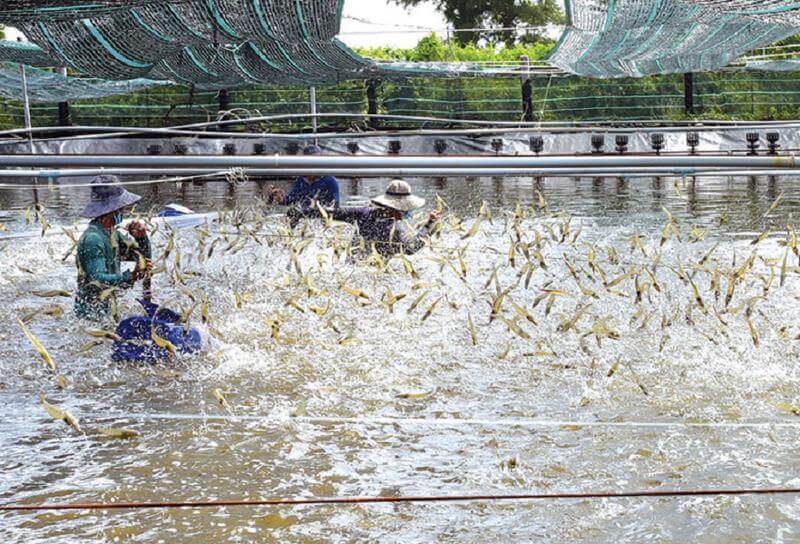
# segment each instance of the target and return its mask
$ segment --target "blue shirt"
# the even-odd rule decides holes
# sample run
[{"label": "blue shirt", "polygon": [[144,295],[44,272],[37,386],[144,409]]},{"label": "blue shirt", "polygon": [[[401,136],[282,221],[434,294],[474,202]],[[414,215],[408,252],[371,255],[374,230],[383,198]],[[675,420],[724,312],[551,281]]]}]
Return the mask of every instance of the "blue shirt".
[{"label": "blue shirt", "polygon": [[331,176],[325,176],[312,183],[307,183],[304,177],[300,176],[295,181],[291,189],[282,202],[285,205],[298,205],[302,208],[310,208],[312,200],[316,200],[324,207],[339,208],[339,185],[337,179]]}]

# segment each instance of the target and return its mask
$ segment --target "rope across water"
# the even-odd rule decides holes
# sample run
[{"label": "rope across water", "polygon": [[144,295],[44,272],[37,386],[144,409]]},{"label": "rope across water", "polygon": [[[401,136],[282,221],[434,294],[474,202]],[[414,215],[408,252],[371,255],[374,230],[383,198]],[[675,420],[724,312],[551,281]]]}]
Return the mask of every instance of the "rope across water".
[{"label": "rope across water", "polygon": [[793,495],[800,494],[800,488],[785,487],[787,488],[756,488],[630,491],[608,492],[579,492],[512,494],[441,495],[415,496],[307,498],[239,499],[208,501],[199,500],[195,501],[133,502],[42,504],[34,505],[10,504],[0,505],[0,512],[9,511],[25,512],[69,510],[131,510],[154,509],[283,506],[365,504],[410,503],[479,502],[551,500],[585,500],[608,499],[698,497],[758,495]]}]

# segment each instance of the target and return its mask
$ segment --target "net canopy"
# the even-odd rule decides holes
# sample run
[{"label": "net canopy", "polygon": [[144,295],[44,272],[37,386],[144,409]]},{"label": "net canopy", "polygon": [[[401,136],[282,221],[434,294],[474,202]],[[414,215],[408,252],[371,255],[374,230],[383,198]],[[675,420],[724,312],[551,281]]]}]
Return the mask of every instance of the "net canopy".
[{"label": "net canopy", "polygon": [[143,78],[212,87],[219,86],[233,87],[252,83],[269,84],[323,84],[367,77],[376,69],[370,62],[360,57],[335,38],[339,30],[343,0],[189,0],[178,2],[148,0],[92,2],[80,5],[73,2],[18,0],[4,5],[0,22],[16,25],[40,50],[13,50],[5,45],[1,58],[7,60],[14,54],[35,66],[64,65],[81,74],[112,80]]},{"label": "net canopy", "polygon": [[[800,31],[800,2],[760,0],[566,0],[568,25],[547,66],[496,66],[465,63],[379,63],[360,57],[337,39],[344,0],[96,0],[79,3],[74,0],[10,0],[3,3],[0,22],[19,27],[33,43],[0,42],[0,62],[17,62],[41,68],[65,66],[90,80],[52,78],[53,93],[41,87],[33,100],[45,100],[59,93],[71,98],[105,96],[121,92],[123,80],[135,88],[171,83],[210,90],[244,88],[252,85],[285,86],[333,85],[344,81],[375,78],[394,81],[416,77],[441,78],[475,76],[492,77],[513,76],[524,70],[530,76],[566,73],[606,78],[714,70],[726,66],[746,52],[770,44]],[[793,60],[747,62],[747,69],[778,71],[797,70]],[[4,78],[2,96],[13,93],[13,76]],[[35,78],[46,81],[45,73],[35,72]]]},{"label": "net canopy", "polygon": [[[164,0],[96,0],[89,2],[77,2],[73,0],[7,0],[3,2],[4,19],[10,22],[23,22],[35,18],[51,19],[83,17],[108,13],[120,9],[157,3]],[[172,0],[174,4],[182,3],[187,0]]]},{"label": "net canopy", "polygon": [[794,59],[787,59],[783,60],[775,60],[753,61],[747,63],[747,69],[752,70],[760,70],[778,72],[795,72],[800,71],[800,60]]},{"label": "net canopy", "polygon": [[[800,32],[800,3],[776,0],[565,0],[568,24],[556,50],[549,59],[552,64],[574,74],[598,77],[636,77],[655,74],[708,71],[724,67],[750,50],[766,46]],[[756,68],[771,69],[767,64]]]},{"label": "net canopy", "polygon": [[[101,98],[116,95],[127,94],[154,87],[164,85],[164,83],[145,79],[137,79],[122,81],[113,81],[96,79],[68,77],[57,73],[36,68],[27,68],[26,73],[29,99],[33,102],[55,102],[88,98]],[[21,100],[22,75],[17,65],[6,63],[0,63],[0,96],[14,100]]]},{"label": "net canopy", "polygon": [[46,67],[57,67],[61,65],[59,61],[53,58],[36,45],[24,42],[6,41],[0,41],[0,62],[13,62],[26,64],[31,66]]}]

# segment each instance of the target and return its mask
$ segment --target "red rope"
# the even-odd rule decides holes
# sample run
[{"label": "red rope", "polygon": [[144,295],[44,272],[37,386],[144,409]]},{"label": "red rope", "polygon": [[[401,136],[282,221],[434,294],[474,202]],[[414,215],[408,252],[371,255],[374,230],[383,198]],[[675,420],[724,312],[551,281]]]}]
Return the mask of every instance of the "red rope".
[{"label": "red rope", "polygon": [[11,504],[0,505],[0,511],[86,510],[176,508],[215,508],[237,506],[320,505],[394,503],[439,502],[534,500],[624,498],[655,497],[720,496],[791,494],[800,494],[800,488],[763,488],[757,489],[674,490],[631,491],[627,492],[576,492],[545,494],[478,495],[427,496],[375,497],[305,498],[286,498],[242,500],[149,502],[79,503],[27,505]]}]

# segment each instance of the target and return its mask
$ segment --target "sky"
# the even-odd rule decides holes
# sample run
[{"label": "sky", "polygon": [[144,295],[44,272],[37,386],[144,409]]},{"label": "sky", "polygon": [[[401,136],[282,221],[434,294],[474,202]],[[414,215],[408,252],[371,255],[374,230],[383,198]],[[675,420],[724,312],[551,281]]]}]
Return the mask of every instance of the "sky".
[{"label": "sky", "polygon": [[390,0],[345,0],[341,30],[339,37],[343,42],[352,47],[364,47],[386,45],[397,47],[412,47],[432,29],[437,29],[438,34],[445,35],[447,23],[442,15],[436,11],[429,1],[407,11]]}]

